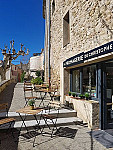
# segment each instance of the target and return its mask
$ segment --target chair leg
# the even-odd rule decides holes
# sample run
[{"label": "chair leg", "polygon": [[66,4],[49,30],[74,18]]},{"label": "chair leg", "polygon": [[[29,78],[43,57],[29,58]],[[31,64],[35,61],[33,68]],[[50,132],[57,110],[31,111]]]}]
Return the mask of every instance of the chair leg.
[{"label": "chair leg", "polygon": [[47,119],[44,118],[44,120],[49,129],[51,129],[47,122]]},{"label": "chair leg", "polygon": [[[13,130],[13,128],[11,128],[11,132],[14,139],[15,138]],[[12,123],[13,123],[13,122],[12,121]]]},{"label": "chair leg", "polygon": [[9,122],[10,125],[9,126],[6,133],[6,135],[11,127],[12,123],[13,122]]},{"label": "chair leg", "polygon": [[[36,134],[35,135],[33,142],[33,147],[35,147],[35,144]],[[34,132],[36,133],[36,131]]]},{"label": "chair leg", "polygon": [[57,131],[56,121],[55,123],[52,119],[53,127],[51,135],[51,139],[53,137],[53,133],[55,129],[55,127]]}]

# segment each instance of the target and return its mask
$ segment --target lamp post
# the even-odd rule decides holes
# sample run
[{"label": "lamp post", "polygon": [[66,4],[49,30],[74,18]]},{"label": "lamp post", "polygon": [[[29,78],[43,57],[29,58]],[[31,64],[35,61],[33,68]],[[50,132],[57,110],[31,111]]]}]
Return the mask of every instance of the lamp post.
[{"label": "lamp post", "polygon": [[25,46],[23,50],[23,46],[25,45],[21,44],[20,43],[21,46],[19,51],[17,53],[16,50],[14,48],[14,40],[10,41],[10,49],[8,49],[8,48],[5,44],[5,49],[2,49],[0,48],[2,51],[3,57],[4,55],[3,60],[3,64],[1,68],[2,68],[2,73],[1,71],[2,75],[2,80],[4,80],[5,79],[6,69],[10,67],[12,60],[15,60],[18,56],[23,55],[21,56],[28,55],[29,54],[29,50],[28,48],[26,53],[25,50],[26,50]]}]

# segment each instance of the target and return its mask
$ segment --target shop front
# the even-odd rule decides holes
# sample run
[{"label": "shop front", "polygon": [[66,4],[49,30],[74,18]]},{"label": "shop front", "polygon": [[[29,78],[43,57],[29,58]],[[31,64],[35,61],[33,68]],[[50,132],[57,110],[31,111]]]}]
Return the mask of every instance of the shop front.
[{"label": "shop front", "polygon": [[99,128],[102,129],[113,128],[113,82],[113,41],[108,43],[94,49],[85,53],[86,52],[83,52],[70,58],[63,62],[63,66],[65,70],[66,69],[70,70],[70,77],[69,75],[70,81],[70,89],[68,89],[72,92],[74,92],[78,95],[82,94],[89,93],[90,97],[90,99],[95,101],[99,102]]}]

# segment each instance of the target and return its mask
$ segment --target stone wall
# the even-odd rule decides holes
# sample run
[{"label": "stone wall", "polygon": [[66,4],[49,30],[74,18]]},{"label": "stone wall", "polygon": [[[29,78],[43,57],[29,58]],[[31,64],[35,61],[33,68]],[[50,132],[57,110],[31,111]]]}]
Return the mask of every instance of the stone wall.
[{"label": "stone wall", "polygon": [[14,80],[5,80],[1,82],[0,83],[0,94],[6,87],[7,86]]},{"label": "stone wall", "polygon": [[77,113],[77,117],[78,117],[83,120],[83,122],[88,124],[88,127],[92,129],[96,129],[99,128],[99,102],[91,100],[83,100],[74,98],[70,96],[66,96],[66,101],[69,102],[69,103],[72,107],[72,104],[75,111],[76,109]]},{"label": "stone wall", "polygon": [[[89,1],[83,0],[57,0],[59,1],[55,1],[55,10],[53,14],[51,12],[51,47],[50,51],[51,51],[50,55],[51,73],[51,81],[54,85],[57,81],[59,84],[59,89],[60,87],[60,63],[68,58],[69,58],[79,53],[84,51],[85,52],[95,48],[113,40],[113,0],[87,0]],[[70,43],[64,47],[63,46],[63,18],[68,11],[69,11],[70,21]]]}]

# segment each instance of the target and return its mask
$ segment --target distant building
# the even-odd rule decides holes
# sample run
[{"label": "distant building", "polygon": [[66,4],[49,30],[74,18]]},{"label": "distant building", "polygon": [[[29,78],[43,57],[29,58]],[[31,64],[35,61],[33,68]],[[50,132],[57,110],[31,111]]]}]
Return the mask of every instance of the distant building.
[{"label": "distant building", "polygon": [[17,65],[19,68],[21,70],[27,73],[25,75],[25,80],[29,80],[30,73],[29,70],[30,66],[29,62],[25,64],[21,62],[21,63]]},{"label": "distant building", "polygon": [[19,68],[18,65],[11,64],[10,68],[7,68],[6,75],[6,79],[8,80],[13,79],[14,82],[20,82],[21,80],[22,69]]},{"label": "distant building", "polygon": [[41,53],[35,53],[34,52],[33,57],[30,58],[30,76],[36,77],[35,73],[37,72],[35,71],[41,71],[42,76],[43,76],[44,68],[44,51],[42,48]]},{"label": "distant building", "polygon": [[2,76],[3,76],[2,72],[2,68],[3,62],[4,61],[0,60],[0,83],[2,80]]},{"label": "distant building", "polygon": [[0,62],[0,68],[3,64],[3,61],[1,59]]}]

